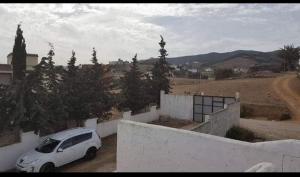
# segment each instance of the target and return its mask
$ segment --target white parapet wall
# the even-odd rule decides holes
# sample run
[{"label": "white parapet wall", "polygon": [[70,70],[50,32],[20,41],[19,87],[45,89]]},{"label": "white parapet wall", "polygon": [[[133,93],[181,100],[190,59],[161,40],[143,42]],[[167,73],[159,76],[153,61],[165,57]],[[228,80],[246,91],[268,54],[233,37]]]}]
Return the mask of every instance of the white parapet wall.
[{"label": "white parapet wall", "polygon": [[124,120],[121,120],[118,126],[117,149],[117,171],[120,172],[243,172],[255,165],[262,162],[268,162],[274,165],[274,171],[281,172],[300,171],[300,160],[298,154],[292,153],[279,148],[275,149],[264,147],[260,144],[244,142],[206,134],[185,130],[159,126]]},{"label": "white parapet wall", "polygon": [[163,91],[161,91],[160,96],[160,114],[164,116],[169,116],[173,118],[187,120],[193,120],[193,96],[187,95],[175,95],[165,94],[165,92]]}]

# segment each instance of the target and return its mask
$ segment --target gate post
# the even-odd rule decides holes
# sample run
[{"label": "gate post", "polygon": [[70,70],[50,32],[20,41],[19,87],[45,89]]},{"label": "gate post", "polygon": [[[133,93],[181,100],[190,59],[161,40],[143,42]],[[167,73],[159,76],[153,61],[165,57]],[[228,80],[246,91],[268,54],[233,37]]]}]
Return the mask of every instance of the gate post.
[{"label": "gate post", "polygon": [[236,101],[239,101],[240,96],[239,92],[236,92],[235,97]]},{"label": "gate post", "polygon": [[205,118],[204,122],[205,122],[209,121],[210,117],[209,115],[205,115]]}]

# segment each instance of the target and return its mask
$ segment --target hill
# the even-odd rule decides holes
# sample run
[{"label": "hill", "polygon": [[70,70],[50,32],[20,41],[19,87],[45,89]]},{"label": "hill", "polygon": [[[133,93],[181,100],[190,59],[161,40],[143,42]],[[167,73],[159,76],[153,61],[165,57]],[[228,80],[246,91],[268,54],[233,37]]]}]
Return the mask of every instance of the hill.
[{"label": "hill", "polygon": [[[269,52],[264,52],[248,50],[236,50],[236,51],[221,53],[214,52],[206,54],[193,55],[189,56],[183,56],[179,57],[167,58],[167,61],[171,64],[175,64],[177,65],[182,64],[186,64],[190,65],[194,63],[192,62],[197,62],[201,64],[201,67],[224,67],[228,68],[237,67],[247,67],[255,65],[277,65],[279,66],[281,62],[281,59],[277,56],[278,50]],[[154,63],[157,59],[158,58],[150,58],[152,59],[144,60],[139,61],[144,64],[150,64]]]}]

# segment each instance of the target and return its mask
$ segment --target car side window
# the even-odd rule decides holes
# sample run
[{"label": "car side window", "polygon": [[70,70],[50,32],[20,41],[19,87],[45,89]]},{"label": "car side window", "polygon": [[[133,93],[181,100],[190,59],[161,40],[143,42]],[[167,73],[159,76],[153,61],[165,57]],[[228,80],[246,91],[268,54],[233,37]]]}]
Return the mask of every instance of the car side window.
[{"label": "car side window", "polygon": [[74,143],[74,145],[85,141],[91,138],[92,138],[92,132],[88,133],[87,133],[79,135],[74,137],[73,145]]},{"label": "car side window", "polygon": [[66,140],[61,144],[60,148],[65,149],[70,147],[74,145],[73,143],[74,137],[72,138],[70,138]]}]

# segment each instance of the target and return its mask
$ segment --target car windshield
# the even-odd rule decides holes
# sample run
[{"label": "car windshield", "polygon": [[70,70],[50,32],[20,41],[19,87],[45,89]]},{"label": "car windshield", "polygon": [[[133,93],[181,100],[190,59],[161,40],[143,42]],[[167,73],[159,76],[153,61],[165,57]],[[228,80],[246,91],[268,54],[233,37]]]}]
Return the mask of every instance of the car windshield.
[{"label": "car windshield", "polygon": [[37,148],[35,148],[36,151],[44,153],[49,153],[53,152],[53,151],[60,142],[60,141],[54,139],[48,138],[42,142]]}]

